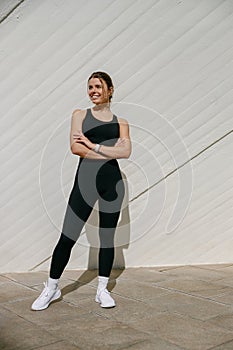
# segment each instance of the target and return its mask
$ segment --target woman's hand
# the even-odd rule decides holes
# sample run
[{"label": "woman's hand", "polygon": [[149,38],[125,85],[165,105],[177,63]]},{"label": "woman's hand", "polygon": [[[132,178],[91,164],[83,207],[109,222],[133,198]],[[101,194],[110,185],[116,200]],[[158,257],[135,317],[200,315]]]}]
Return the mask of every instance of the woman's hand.
[{"label": "woman's hand", "polygon": [[93,148],[94,150],[95,144],[90,141],[82,132],[82,131],[79,130],[77,133],[73,134],[73,138],[75,141],[75,143],[82,143],[88,147],[88,148],[92,150]]},{"label": "woman's hand", "polygon": [[126,141],[124,138],[119,138],[115,144],[116,147],[120,147],[125,145]]}]

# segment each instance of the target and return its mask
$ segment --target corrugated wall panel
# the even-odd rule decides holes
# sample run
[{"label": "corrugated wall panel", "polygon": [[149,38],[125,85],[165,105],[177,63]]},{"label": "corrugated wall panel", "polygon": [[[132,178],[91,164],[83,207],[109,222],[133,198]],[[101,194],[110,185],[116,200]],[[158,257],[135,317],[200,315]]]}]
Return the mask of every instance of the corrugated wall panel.
[{"label": "corrugated wall panel", "polygon": [[[180,1],[176,0],[155,1],[108,0],[94,1],[70,0],[66,2],[59,0],[34,2],[29,0],[4,2],[0,4],[1,19],[0,28],[0,49],[1,145],[1,230],[0,271],[17,271],[48,268],[52,250],[59,235],[67,201],[74,177],[78,159],[69,152],[69,133],[71,112],[75,108],[86,108],[90,105],[86,95],[86,81],[92,71],[99,69],[108,71],[112,75],[116,86],[112,108],[117,115],[127,118],[131,126],[133,152],[129,160],[119,160],[127,180],[128,194],[125,199],[126,206],[122,213],[117,234],[117,250],[116,265],[124,265],[124,254],[127,266],[198,263],[232,262],[232,222],[230,214],[232,207],[232,150],[233,108],[232,104],[233,70],[232,62],[233,4],[231,0]],[[96,245],[96,231],[90,223],[96,219],[95,212],[75,248],[69,267],[96,266],[96,251],[88,248],[90,244]]]}]

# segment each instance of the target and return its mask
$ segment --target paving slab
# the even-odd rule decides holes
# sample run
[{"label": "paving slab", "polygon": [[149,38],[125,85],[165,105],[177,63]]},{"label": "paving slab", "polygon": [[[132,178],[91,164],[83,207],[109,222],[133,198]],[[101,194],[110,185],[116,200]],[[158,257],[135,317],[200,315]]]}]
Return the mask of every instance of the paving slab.
[{"label": "paving slab", "polygon": [[233,304],[233,288],[228,288],[224,290],[222,290],[222,292],[217,295],[211,297],[211,299],[217,302],[219,302],[229,306],[230,308]]},{"label": "paving slab", "polygon": [[[142,321],[148,323],[148,327],[151,327],[150,330],[161,338],[182,348],[190,350],[207,350],[213,347],[228,341],[233,340],[233,333],[228,331],[217,327],[213,327],[205,323],[205,322],[176,314],[163,313],[155,317],[153,326],[151,326],[147,320]],[[137,321],[132,324],[133,327],[141,330],[141,324]]]},{"label": "paving slab", "polygon": [[191,266],[182,266],[184,267],[179,267],[163,271],[163,275],[166,276],[171,276],[176,278],[185,277],[186,279],[190,279],[206,281],[217,281],[224,278],[228,278],[228,274],[224,272],[224,269],[220,270],[215,270],[207,269],[199,267]]},{"label": "paving slab", "polygon": [[4,309],[16,314],[17,316],[26,320],[30,322],[47,330],[61,324],[66,323],[73,322],[78,323],[81,315],[90,313],[88,311],[76,307],[72,305],[67,304],[63,302],[55,301],[46,309],[42,311],[35,311],[31,310],[32,299],[26,299],[28,300],[23,300],[16,303],[12,303],[4,304]]},{"label": "paving slab", "polygon": [[172,290],[181,291],[194,295],[198,296],[209,297],[213,297],[224,294],[228,292],[231,293],[233,292],[233,288],[226,286],[200,280],[193,279],[175,278],[176,279],[171,279],[156,283],[156,286],[161,287],[167,288]]},{"label": "paving slab", "polygon": [[93,270],[65,270],[62,276],[62,278],[69,279],[75,281],[79,281],[80,283],[87,284],[87,283],[90,284],[93,280],[97,279],[98,274],[97,270]]},{"label": "paving slab", "polygon": [[233,289],[233,281],[232,274],[226,276],[226,273],[223,273],[225,274],[221,277],[223,278],[221,278],[216,281],[213,282],[216,284],[221,286],[225,286],[232,287]]},{"label": "paving slab", "polygon": [[233,264],[229,265],[227,265],[223,266],[223,265],[220,267],[221,271],[224,271],[224,273],[229,273],[231,275],[233,272]]},{"label": "paving slab", "polygon": [[221,345],[210,349],[211,350],[232,350],[233,348],[233,341],[228,341],[230,342],[227,342]]},{"label": "paving slab", "polygon": [[9,282],[9,279],[5,276],[0,275],[0,284],[4,283]]},{"label": "paving slab", "polygon": [[[168,294],[171,292],[170,291],[160,287],[151,283],[146,283],[130,280],[123,280],[123,279],[118,281],[115,287],[116,288],[110,288],[115,293],[127,298],[139,300],[149,299],[153,299],[159,296]],[[111,287],[111,283],[109,283],[109,286]]]},{"label": "paving slab", "polygon": [[81,350],[81,348],[77,346],[73,345],[73,344],[66,341],[58,341],[58,342],[47,345],[46,346],[38,347],[35,349],[42,350]]},{"label": "paving slab", "polygon": [[[217,326],[233,332],[233,313],[228,313],[230,314],[223,315],[219,315],[213,318],[208,320],[209,325],[210,324],[214,324],[212,325]],[[232,348],[233,350],[233,347]]]},{"label": "paving slab", "polygon": [[43,346],[48,345],[55,342],[59,340],[59,336],[53,335],[48,332],[44,329],[42,329],[38,326],[29,322],[23,318],[19,317],[13,313],[9,313],[9,311],[4,311],[2,308],[0,313],[1,321],[1,333],[0,346],[1,350],[14,350],[31,349],[35,348],[39,346]]},{"label": "paving slab", "polygon": [[96,288],[92,287],[94,286],[81,284],[78,282],[72,281],[62,288],[61,289],[62,296],[63,300],[74,304],[78,306],[80,305],[80,301],[84,299],[90,300],[94,300],[96,292]]},{"label": "paving slab", "polygon": [[217,263],[219,264],[204,264],[196,265],[194,266],[200,268],[205,269],[216,270],[220,270],[224,269],[224,270],[229,267],[233,268],[233,264],[231,263],[225,263],[227,264],[221,263]]},{"label": "paving slab", "polygon": [[30,272],[26,273],[8,273],[4,276],[11,280],[30,287],[30,286],[39,285],[48,278],[48,274],[45,272]]},{"label": "paving slab", "polygon": [[162,339],[155,337],[151,337],[151,339],[149,340],[141,341],[131,345],[128,347],[121,348],[121,350],[158,350],[184,350],[184,348],[179,347],[174,344],[171,343]]},{"label": "paving slab", "polygon": [[155,307],[159,304],[161,311],[168,311],[172,313],[177,313],[195,318],[201,320],[207,320],[214,317],[218,315],[223,315],[233,311],[232,306],[226,305],[212,301],[206,298],[198,297],[183,293],[174,292],[167,295],[160,296],[156,299],[144,300],[144,302],[149,306]]},{"label": "paving slab", "polygon": [[3,286],[2,284],[1,286],[0,303],[13,302],[19,300],[24,299],[28,297],[35,297],[36,295],[35,291],[34,291],[26,286],[24,286],[16,282],[10,281],[9,282],[5,282]]},{"label": "paving slab", "polygon": [[162,273],[159,269],[159,268],[130,268],[125,270],[122,274],[121,278],[128,281],[129,280],[148,283],[153,283],[165,280],[169,277],[168,276]]},{"label": "paving slab", "polygon": [[89,318],[84,316],[80,322],[78,323],[61,324],[52,330],[50,328],[50,333],[55,334],[59,333],[60,336],[65,337],[73,341],[72,342],[76,345],[88,350],[95,349],[101,349],[105,348],[114,349],[119,349],[123,347],[129,346],[134,343],[140,341],[144,340],[149,339],[148,335],[133,328],[126,324],[119,323],[109,320],[103,318],[97,315],[89,315]]}]

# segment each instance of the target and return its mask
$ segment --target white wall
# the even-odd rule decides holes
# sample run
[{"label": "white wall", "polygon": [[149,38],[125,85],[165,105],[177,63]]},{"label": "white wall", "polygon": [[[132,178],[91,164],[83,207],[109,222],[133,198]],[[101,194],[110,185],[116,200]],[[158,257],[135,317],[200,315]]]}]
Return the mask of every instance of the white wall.
[{"label": "white wall", "polygon": [[2,21],[6,19],[17,7],[18,6],[24,1],[22,0],[1,0],[0,5],[0,21]]},{"label": "white wall", "polygon": [[[133,150],[130,159],[118,161],[127,180],[128,193],[117,234],[117,255],[115,265],[138,266],[233,262],[232,220],[233,150],[232,132],[233,118],[233,49],[232,45],[233,23],[233,4],[231,0],[192,0],[188,1],[168,0],[159,1],[107,0],[95,1],[71,0],[35,1],[11,2],[11,8],[19,4],[0,24],[0,50],[1,164],[0,185],[1,223],[0,272],[48,269],[53,248],[59,236],[66,205],[73,181],[78,160],[69,150],[70,117],[73,109],[90,107],[90,103],[86,95],[86,80],[94,70],[106,70],[116,83],[112,108],[115,114],[126,118],[130,122]],[[68,268],[95,267],[97,257],[95,249],[89,249],[90,243],[96,246],[96,229],[91,225],[97,219],[95,211],[74,250]],[[6,4],[4,0],[0,4],[1,14],[6,11]]]}]

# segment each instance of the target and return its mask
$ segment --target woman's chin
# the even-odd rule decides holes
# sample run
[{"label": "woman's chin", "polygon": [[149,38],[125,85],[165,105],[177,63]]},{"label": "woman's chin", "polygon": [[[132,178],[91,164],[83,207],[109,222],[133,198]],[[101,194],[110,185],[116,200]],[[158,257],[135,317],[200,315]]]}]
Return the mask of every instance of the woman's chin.
[{"label": "woman's chin", "polygon": [[98,107],[107,105],[107,103],[106,102],[102,102],[92,101],[95,106]]}]

